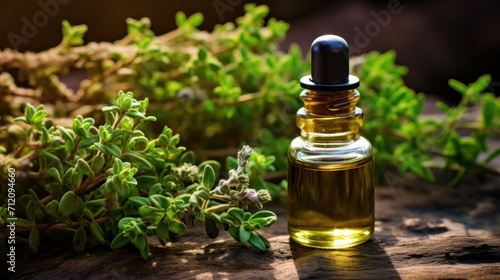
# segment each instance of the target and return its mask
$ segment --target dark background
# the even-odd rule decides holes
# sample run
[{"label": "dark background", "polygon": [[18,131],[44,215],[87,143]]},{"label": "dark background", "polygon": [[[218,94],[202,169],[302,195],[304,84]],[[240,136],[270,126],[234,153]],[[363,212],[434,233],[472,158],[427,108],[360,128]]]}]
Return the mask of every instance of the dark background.
[{"label": "dark background", "polygon": [[[297,1],[277,0],[269,1],[215,0],[167,1],[97,0],[58,0],[67,3],[63,4],[54,0],[41,0],[40,2],[53,2],[58,3],[58,11],[37,29],[36,35],[16,47],[21,51],[40,51],[57,45],[61,39],[61,21],[67,19],[72,25],[81,24],[88,24],[89,30],[85,36],[85,41],[114,41],[126,35],[126,26],[125,19],[129,17],[136,18],[149,17],[152,22],[152,29],[157,34],[163,34],[175,28],[175,13],[180,10],[190,14],[200,11],[205,15],[205,21],[200,28],[211,30],[215,24],[231,21],[244,13],[243,9],[244,3],[253,2],[270,6],[270,16],[289,22],[291,27],[287,37],[281,46],[285,51],[292,42],[298,42],[306,54],[311,43],[317,36],[330,33],[342,36],[353,46],[361,47],[355,39],[360,30],[364,31],[366,27],[371,26],[373,32],[368,41],[360,50],[366,52],[371,50],[386,51],[392,49],[397,50],[397,63],[408,66],[411,72],[405,79],[408,85],[415,90],[438,95],[455,104],[460,98],[459,94],[448,88],[447,79],[454,78],[469,84],[483,74],[492,74],[493,82],[489,89],[498,95],[500,91],[499,53],[500,47],[500,2],[483,0],[467,1],[448,0],[438,1],[416,1],[406,0],[398,1],[400,12],[391,16],[386,25],[378,30],[374,29],[375,14],[387,14],[389,5],[395,1],[333,1],[319,0]],[[13,47],[7,34],[12,33],[22,36],[23,16],[32,23],[34,14],[43,10],[38,1],[19,1],[7,0],[0,3],[0,49]]]}]

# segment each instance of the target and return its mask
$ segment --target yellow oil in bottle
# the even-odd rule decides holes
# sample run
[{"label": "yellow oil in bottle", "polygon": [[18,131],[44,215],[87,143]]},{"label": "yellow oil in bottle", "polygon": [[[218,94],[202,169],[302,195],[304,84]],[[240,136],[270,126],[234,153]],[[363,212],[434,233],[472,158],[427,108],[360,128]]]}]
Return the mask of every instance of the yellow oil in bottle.
[{"label": "yellow oil in bottle", "polygon": [[350,247],[367,241],[373,233],[374,226],[374,202],[373,198],[374,186],[372,156],[359,161],[332,165],[319,165],[299,164],[295,162],[289,161],[288,172],[289,183],[288,212],[289,233],[294,240],[306,246],[328,249]]},{"label": "yellow oil in bottle", "polygon": [[356,106],[361,94],[355,89],[359,86],[359,79],[349,74],[349,52],[347,42],[338,36],[324,35],[315,40],[311,47],[311,75],[303,77],[300,81],[301,85],[305,90],[299,95],[305,106],[297,112],[296,119],[297,126],[301,131],[300,136],[294,139],[290,145],[288,152],[288,230],[291,238],[302,245],[318,248],[331,249],[349,247],[365,242],[372,236],[374,229],[374,185],[373,148],[368,140],[359,135],[359,130],[363,123],[363,111]]}]

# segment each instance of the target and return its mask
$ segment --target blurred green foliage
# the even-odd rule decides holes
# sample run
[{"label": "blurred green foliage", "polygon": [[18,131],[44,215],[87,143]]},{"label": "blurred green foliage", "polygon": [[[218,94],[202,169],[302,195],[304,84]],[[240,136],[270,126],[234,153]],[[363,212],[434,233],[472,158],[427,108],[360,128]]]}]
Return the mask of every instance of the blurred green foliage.
[{"label": "blurred green foliage", "polygon": [[[405,67],[395,65],[395,52],[391,51],[383,54],[372,52],[365,55],[363,63],[354,67],[362,82],[359,90],[362,95],[360,104],[365,114],[365,122],[361,133],[374,144],[376,169],[380,181],[386,180],[386,168],[390,166],[397,169],[403,177],[410,172],[431,182],[435,179],[430,168],[439,168],[447,172],[454,169],[454,179],[448,184],[455,187],[468,172],[474,174],[483,181],[487,174],[500,175],[500,171],[488,166],[489,162],[500,154],[500,149],[489,151],[487,139],[500,136],[500,100],[491,93],[486,91],[492,79],[489,75],[480,76],[477,81],[467,85],[453,79],[449,81],[449,86],[462,95],[462,100],[457,106],[451,107],[440,101],[434,105],[444,114],[438,117],[421,115],[425,102],[425,96],[406,87],[402,78],[408,71]],[[481,114],[470,113],[471,108],[476,108]]]}]

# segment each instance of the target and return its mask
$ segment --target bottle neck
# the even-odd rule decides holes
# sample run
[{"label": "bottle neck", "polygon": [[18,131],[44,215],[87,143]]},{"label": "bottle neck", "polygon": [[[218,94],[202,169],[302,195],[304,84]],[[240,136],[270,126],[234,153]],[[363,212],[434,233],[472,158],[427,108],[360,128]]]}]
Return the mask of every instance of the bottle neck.
[{"label": "bottle neck", "polygon": [[355,90],[337,91],[324,91],[304,90],[299,97],[304,103],[304,107],[297,112],[296,121],[297,125],[301,130],[301,138],[310,145],[324,147],[341,145],[359,139],[359,129],[363,124],[363,113],[361,109],[356,106],[360,96],[359,92]]}]

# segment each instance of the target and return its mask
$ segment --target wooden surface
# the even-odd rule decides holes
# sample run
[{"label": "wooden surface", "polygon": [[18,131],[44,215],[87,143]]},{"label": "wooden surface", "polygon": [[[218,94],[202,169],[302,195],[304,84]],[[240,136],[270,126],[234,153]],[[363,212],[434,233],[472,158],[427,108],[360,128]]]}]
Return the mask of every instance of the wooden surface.
[{"label": "wooden surface", "polygon": [[224,231],[215,241],[205,237],[202,227],[193,227],[163,248],[154,238],[150,239],[152,246],[149,260],[143,261],[135,248],[127,247],[117,250],[111,250],[104,246],[92,246],[80,254],[72,251],[71,244],[53,244],[42,249],[39,255],[18,252],[17,273],[5,275],[17,279],[261,279],[466,279],[500,279],[500,179],[492,179],[487,183],[479,184],[473,179],[468,179],[457,189],[449,189],[441,182],[428,184],[414,178],[404,178],[396,175],[390,187],[376,187],[376,231],[373,238],[365,244],[353,248],[338,250],[322,250],[303,247],[290,240],[287,234],[286,210],[279,205],[268,206],[277,213],[280,218],[276,224],[264,230],[264,234],[270,239],[271,249],[264,253],[241,246]]}]

